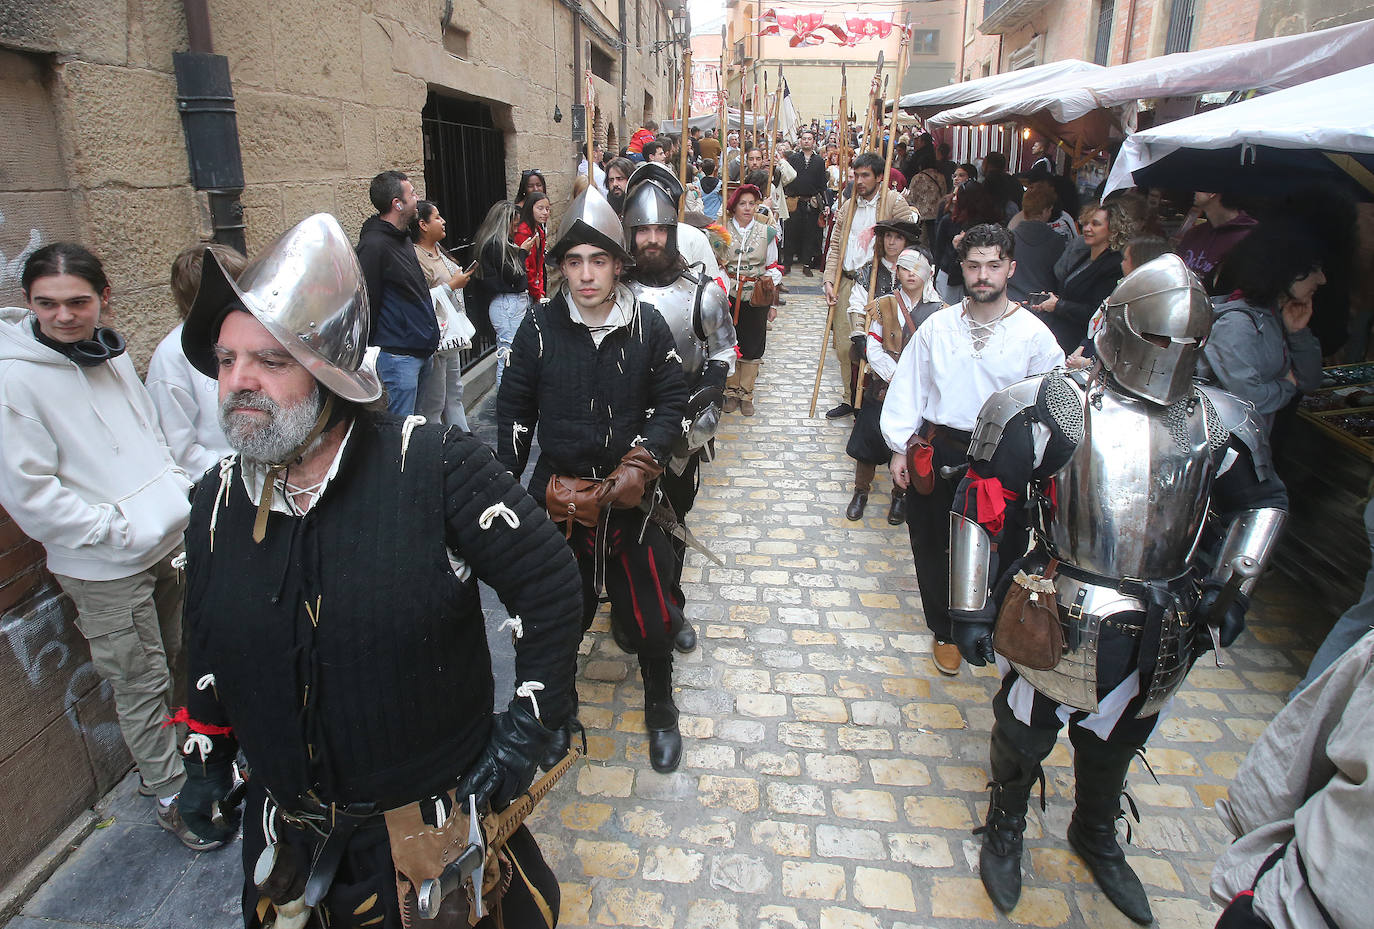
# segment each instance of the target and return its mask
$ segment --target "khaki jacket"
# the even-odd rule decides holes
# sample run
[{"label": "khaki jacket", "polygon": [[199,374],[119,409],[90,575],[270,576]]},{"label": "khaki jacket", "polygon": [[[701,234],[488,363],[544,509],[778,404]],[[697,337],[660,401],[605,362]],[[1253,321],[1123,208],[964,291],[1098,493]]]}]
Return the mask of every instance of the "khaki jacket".
[{"label": "khaki jacket", "polygon": [[[826,256],[824,276],[823,280],[837,286],[840,275],[840,250],[843,243],[845,224],[853,203],[852,197],[841,203],[836,213],[834,230]],[[881,193],[876,212],[876,222],[893,221],[912,221],[916,219],[910,203],[898,192],[886,187]]]}]

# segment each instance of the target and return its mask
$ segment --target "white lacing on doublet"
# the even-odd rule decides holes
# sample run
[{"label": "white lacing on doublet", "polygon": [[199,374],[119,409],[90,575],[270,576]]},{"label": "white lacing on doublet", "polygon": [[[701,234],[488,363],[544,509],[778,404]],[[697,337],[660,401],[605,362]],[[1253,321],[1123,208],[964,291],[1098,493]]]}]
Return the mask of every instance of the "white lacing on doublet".
[{"label": "white lacing on doublet", "polygon": [[519,516],[503,502],[498,502],[485,509],[479,517],[478,524],[481,529],[486,530],[491,528],[496,518],[500,517],[512,530],[520,527],[520,521]]},{"label": "white lacing on doublet", "polygon": [[183,754],[189,756],[193,751],[199,754],[201,763],[205,763],[209,754],[213,749],[213,743],[210,736],[202,733],[191,732],[185,742],[182,749]]},{"label": "white lacing on doublet", "polygon": [[516,697],[524,697],[528,699],[532,705],[536,720],[542,722],[542,718],[537,701],[535,696],[535,692],[544,690],[545,688],[543,683],[536,681],[527,681],[522,683],[516,688],[515,693]]},{"label": "white lacing on doublet", "polygon": [[229,504],[230,478],[237,459],[237,453],[221,458],[219,470],[219,482],[212,507],[212,511],[209,524],[209,548],[213,553],[214,535],[217,523],[217,517],[221,502],[226,508]]},{"label": "white lacing on doublet", "polygon": [[498,627],[498,631],[503,631],[509,628],[513,631],[513,636],[516,640],[523,638],[524,632],[522,619],[517,615],[508,618]]},{"label": "white lacing on doublet", "polygon": [[404,472],[406,456],[411,436],[415,428],[428,422],[424,416],[416,415],[406,416],[402,426],[400,470]]}]

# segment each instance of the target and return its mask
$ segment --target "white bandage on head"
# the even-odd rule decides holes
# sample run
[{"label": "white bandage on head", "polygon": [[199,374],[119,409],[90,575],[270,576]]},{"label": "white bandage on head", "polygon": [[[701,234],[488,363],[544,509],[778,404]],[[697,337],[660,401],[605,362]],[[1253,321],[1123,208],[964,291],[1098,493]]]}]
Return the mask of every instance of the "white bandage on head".
[{"label": "white bandage on head", "polygon": [[911,248],[907,248],[897,257],[896,266],[917,273],[924,283],[924,287],[921,297],[921,302],[941,301],[938,291],[935,289],[933,280],[934,276],[933,268],[929,260],[921,251]]}]

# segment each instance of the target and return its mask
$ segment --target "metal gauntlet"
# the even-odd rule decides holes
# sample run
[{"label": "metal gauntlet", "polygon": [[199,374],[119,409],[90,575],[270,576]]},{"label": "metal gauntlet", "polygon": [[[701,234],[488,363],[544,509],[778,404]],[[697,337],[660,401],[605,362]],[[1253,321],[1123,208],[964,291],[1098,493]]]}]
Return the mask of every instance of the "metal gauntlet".
[{"label": "metal gauntlet", "polygon": [[1237,557],[1248,557],[1258,566],[1254,573],[1239,584],[1239,591],[1249,597],[1271,556],[1286,520],[1287,511],[1276,508],[1265,508],[1241,512],[1231,523],[1213,569],[1207,580],[1224,585],[1230,580]]},{"label": "metal gauntlet", "polygon": [[950,515],[949,596],[950,610],[981,611],[987,602],[992,544],[991,539],[980,524],[952,511]]}]

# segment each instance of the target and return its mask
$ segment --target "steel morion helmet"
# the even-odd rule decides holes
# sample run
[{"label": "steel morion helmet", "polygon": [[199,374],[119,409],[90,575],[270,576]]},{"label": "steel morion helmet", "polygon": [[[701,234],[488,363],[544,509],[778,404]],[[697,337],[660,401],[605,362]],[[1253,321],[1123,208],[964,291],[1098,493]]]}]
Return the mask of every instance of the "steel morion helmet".
[{"label": "steel morion helmet", "polygon": [[557,263],[570,248],[588,244],[604,249],[615,257],[627,263],[632,260],[626,248],[623,229],[620,219],[603,194],[594,185],[590,187],[573,201],[559,226],[557,238],[548,249],[547,260]]},{"label": "steel morion helmet", "polygon": [[1177,255],[1167,254],[1146,263],[1129,274],[1104,301],[1101,321],[1093,337],[1097,355],[1114,380],[1126,391],[1151,402],[1170,405],[1188,396],[1199,356],[1212,327],[1213,311],[1202,284]]},{"label": "steel morion helmet", "polygon": [[368,342],[370,315],[363,275],[353,247],[335,217],[321,212],[307,218],[278,238],[234,280],[225,272],[211,252],[205,255],[200,286],[182,332],[182,348],[195,369],[214,379],[219,375],[214,345],[225,315],[239,308],[250,312],[319,383],[343,399],[363,403],[379,398],[382,388],[374,372],[362,365]]}]

